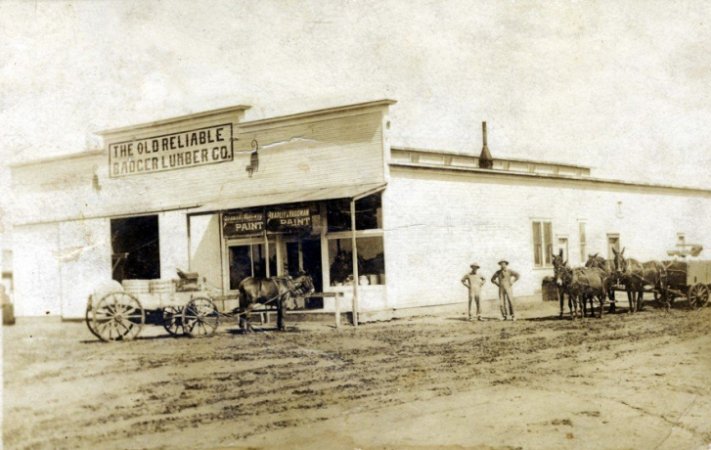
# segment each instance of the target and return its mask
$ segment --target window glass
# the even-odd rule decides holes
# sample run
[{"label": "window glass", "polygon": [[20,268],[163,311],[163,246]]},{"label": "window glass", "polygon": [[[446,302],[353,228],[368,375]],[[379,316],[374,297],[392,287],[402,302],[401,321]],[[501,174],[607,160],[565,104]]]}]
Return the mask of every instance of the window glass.
[{"label": "window glass", "polygon": [[[382,217],[381,194],[377,193],[356,201],[356,230],[377,229],[382,228]],[[327,206],[328,232],[351,231],[350,202],[348,199],[327,201]]]},{"label": "window glass", "polygon": [[[383,246],[383,237],[358,237],[356,241],[358,256],[358,270],[361,285],[370,284],[385,284],[385,272]],[[333,286],[348,284],[352,283],[353,268],[352,263],[352,241],[350,238],[329,240],[329,265],[331,284]]]},{"label": "window glass", "polygon": [[534,265],[539,266],[548,266],[552,264],[553,248],[553,241],[552,226],[551,222],[533,221],[532,224],[533,244],[534,250]]},{"label": "window glass", "polygon": [[242,246],[235,246],[229,247],[229,265],[230,289],[235,291],[238,287],[240,282],[245,278],[252,276],[252,268],[249,245]]},{"label": "window glass", "polygon": [[[265,248],[264,244],[247,244],[243,245],[229,246],[230,290],[236,290],[243,279],[250,276],[261,277],[266,277],[266,261]],[[276,275],[276,247],[270,243],[269,251],[270,276]]]},{"label": "window glass", "polygon": [[544,237],[545,259],[545,263],[548,265],[552,264],[552,253],[553,249],[552,238],[552,227],[550,222],[544,222]]},{"label": "window glass", "polygon": [[533,222],[532,227],[533,236],[534,256],[534,265],[542,265],[542,254],[541,231],[541,226],[540,222]]}]

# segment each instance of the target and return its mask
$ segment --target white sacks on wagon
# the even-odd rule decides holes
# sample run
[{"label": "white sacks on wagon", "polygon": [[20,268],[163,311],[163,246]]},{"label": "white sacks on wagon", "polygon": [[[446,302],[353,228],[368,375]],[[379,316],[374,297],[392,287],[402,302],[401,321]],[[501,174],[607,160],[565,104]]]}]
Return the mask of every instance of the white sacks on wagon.
[{"label": "white sacks on wagon", "polygon": [[171,335],[207,336],[213,334],[218,326],[220,314],[212,300],[212,295],[197,274],[188,274],[178,271],[179,279],[127,279],[120,283],[113,281],[101,281],[93,291],[88,302],[85,319],[89,330],[98,338],[104,341],[130,340],[138,336],[144,324],[162,325]]}]

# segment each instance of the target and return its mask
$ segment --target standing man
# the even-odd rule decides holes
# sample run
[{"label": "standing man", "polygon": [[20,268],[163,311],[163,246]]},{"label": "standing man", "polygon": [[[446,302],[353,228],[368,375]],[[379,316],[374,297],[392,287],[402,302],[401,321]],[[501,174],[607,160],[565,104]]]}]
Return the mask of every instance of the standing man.
[{"label": "standing man", "polygon": [[516,320],[513,307],[513,293],[512,286],[520,277],[518,273],[508,268],[508,261],[502,260],[497,263],[500,265],[500,269],[492,276],[491,282],[495,285],[499,287],[499,295],[502,317],[500,320],[506,320],[509,315],[514,322]]},{"label": "standing man", "polygon": [[472,300],[476,301],[476,308],[477,320],[481,321],[480,300],[480,290],[485,281],[484,277],[477,273],[478,268],[481,267],[476,263],[470,264],[471,271],[465,275],[461,280],[461,283],[468,288],[469,295],[468,302],[468,319],[472,321]]}]

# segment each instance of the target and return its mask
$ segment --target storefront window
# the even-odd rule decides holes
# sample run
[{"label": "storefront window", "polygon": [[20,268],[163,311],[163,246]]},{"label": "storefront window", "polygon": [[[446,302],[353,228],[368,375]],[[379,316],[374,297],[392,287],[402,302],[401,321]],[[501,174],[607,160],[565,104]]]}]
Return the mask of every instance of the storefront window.
[{"label": "storefront window", "polygon": [[[241,281],[245,278],[252,276],[259,277],[266,277],[265,244],[245,244],[229,246],[229,254],[230,290],[237,290]],[[275,247],[270,244],[269,253],[270,275],[276,275],[276,254]]]},{"label": "storefront window", "polygon": [[[382,228],[382,217],[381,194],[377,193],[356,201],[356,230],[378,229]],[[351,231],[350,200],[346,199],[327,201],[327,208],[328,232]]]},{"label": "storefront window", "polygon": [[[364,285],[377,285],[385,283],[385,271],[382,235],[372,237],[357,237],[356,241],[358,257],[359,284]],[[352,284],[353,271],[352,260],[352,238],[347,238],[329,239],[329,261],[331,286],[347,285]]]}]

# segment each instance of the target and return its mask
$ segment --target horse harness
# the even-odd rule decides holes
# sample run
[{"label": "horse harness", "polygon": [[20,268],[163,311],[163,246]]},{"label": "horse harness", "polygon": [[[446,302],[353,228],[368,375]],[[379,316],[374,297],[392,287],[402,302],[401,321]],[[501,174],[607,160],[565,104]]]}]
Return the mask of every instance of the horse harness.
[{"label": "horse harness", "polygon": [[[275,287],[278,293],[279,291],[279,285],[278,281],[285,281],[294,286],[284,291],[269,299],[262,303],[262,305],[267,305],[278,300],[283,297],[289,294],[299,296],[305,294],[307,290],[305,287],[305,282],[303,281],[296,285],[293,282],[291,277],[287,276],[283,276],[281,277],[270,277],[269,281],[274,284]],[[251,313],[251,310],[247,309],[248,310],[232,315],[235,316],[242,316]],[[260,284],[264,281],[260,280]]]}]

